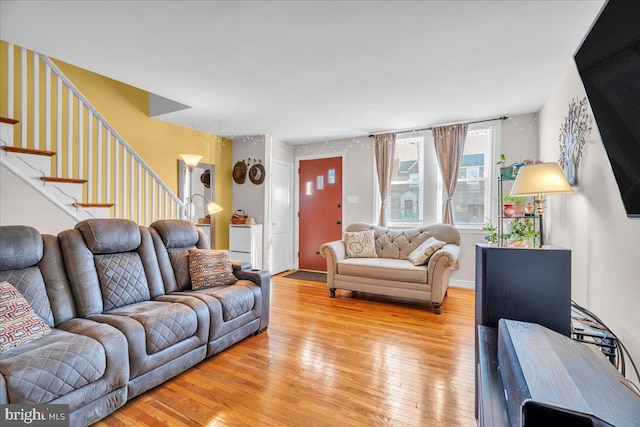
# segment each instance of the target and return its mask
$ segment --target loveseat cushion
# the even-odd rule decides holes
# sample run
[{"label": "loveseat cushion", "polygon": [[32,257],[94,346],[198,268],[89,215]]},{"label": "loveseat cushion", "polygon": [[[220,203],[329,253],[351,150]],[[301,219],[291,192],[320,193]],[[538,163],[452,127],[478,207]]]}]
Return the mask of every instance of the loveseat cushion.
[{"label": "loveseat cushion", "polygon": [[415,266],[407,260],[383,258],[348,258],[338,262],[338,274],[402,282],[427,283],[427,267],[423,265]]},{"label": "loveseat cushion", "polygon": [[198,321],[196,314],[191,308],[184,304],[159,301],[145,301],[112,310],[104,314],[124,316],[136,320],[143,328],[145,333],[147,354],[152,354],[157,352],[194,335],[197,329]]},{"label": "loveseat cushion", "polygon": [[[89,337],[55,329],[48,335],[1,354],[0,360],[0,372],[6,381],[9,403],[21,403],[36,404],[45,403],[71,392],[99,379],[105,374],[106,366],[106,357],[104,347],[97,341]],[[89,398],[94,399],[102,395],[98,394]]]}]

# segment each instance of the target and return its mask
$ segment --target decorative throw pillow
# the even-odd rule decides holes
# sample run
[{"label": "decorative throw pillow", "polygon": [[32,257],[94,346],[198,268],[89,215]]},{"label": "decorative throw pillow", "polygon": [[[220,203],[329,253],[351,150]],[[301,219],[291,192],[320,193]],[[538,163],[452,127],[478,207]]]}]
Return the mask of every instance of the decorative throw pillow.
[{"label": "decorative throw pillow", "polygon": [[352,258],[376,258],[378,257],[375,250],[375,236],[373,230],[365,230],[367,231],[353,232],[344,231],[344,240],[346,248],[347,257]]},{"label": "decorative throw pillow", "polygon": [[196,290],[218,286],[228,285],[238,280],[233,273],[232,261],[227,250],[193,249],[189,251],[189,271],[191,277],[192,289]]},{"label": "decorative throw pillow", "polygon": [[411,253],[408,257],[409,261],[416,266],[426,264],[431,256],[439,249],[446,245],[446,242],[440,241],[433,237],[430,237],[413,251]]},{"label": "decorative throw pillow", "polygon": [[38,316],[26,300],[13,285],[5,281],[0,283],[0,352],[3,352],[11,348],[20,346],[50,333],[52,331],[42,318]]}]

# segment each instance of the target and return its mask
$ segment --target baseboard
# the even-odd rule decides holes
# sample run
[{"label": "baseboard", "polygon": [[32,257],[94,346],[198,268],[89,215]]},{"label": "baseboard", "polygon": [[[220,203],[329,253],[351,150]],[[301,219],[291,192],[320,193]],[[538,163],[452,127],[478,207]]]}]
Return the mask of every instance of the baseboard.
[{"label": "baseboard", "polygon": [[450,279],[449,283],[449,287],[461,288],[466,289],[470,289],[475,290],[475,281],[460,280]]}]

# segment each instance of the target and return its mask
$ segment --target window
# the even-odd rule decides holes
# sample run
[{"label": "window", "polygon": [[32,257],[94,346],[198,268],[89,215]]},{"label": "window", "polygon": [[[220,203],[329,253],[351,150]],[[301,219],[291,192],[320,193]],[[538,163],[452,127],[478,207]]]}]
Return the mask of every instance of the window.
[{"label": "window", "polygon": [[385,214],[389,225],[421,225],[423,216],[423,185],[424,181],[423,143],[423,137],[414,138],[398,139],[396,143],[394,169],[388,194],[386,210]]},{"label": "window", "polygon": [[473,228],[481,226],[490,215],[492,167],[492,151],[494,128],[481,128],[481,129],[468,130],[462,160],[459,171],[456,189],[452,202],[453,215],[456,225],[467,226]]}]

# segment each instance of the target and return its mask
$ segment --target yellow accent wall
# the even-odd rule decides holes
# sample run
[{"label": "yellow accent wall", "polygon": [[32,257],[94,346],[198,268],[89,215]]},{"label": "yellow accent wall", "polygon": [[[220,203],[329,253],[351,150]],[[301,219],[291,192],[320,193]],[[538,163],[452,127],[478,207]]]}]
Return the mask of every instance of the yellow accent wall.
[{"label": "yellow accent wall", "polygon": [[[225,210],[217,215],[216,228],[216,248],[228,248],[228,221],[222,218],[229,217],[232,207],[232,140],[154,119],[148,116],[149,100],[148,92],[52,58],[53,61],[113,127],[174,193],[178,194],[178,171],[177,162],[179,154],[186,153],[203,155],[202,162],[215,165],[215,201]],[[7,91],[6,78],[0,78],[0,91],[3,101],[0,105],[0,115],[7,117],[6,97]],[[3,40],[0,44],[0,54],[2,65],[2,73],[5,77],[7,44]],[[33,67],[32,55],[29,51],[28,64],[29,68]],[[16,116],[21,111],[15,110],[13,118],[21,118]],[[21,60],[17,57],[13,59],[17,63]],[[33,136],[30,130],[29,139]],[[19,91],[14,95],[19,97]]]}]

